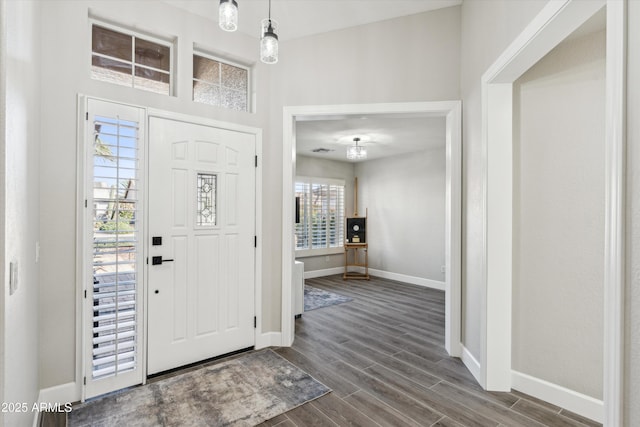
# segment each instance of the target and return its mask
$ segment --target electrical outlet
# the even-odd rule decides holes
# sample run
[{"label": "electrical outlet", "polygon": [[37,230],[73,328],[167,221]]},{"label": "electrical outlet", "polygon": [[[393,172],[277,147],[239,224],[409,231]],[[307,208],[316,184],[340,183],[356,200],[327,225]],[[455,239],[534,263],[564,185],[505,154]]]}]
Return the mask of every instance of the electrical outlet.
[{"label": "electrical outlet", "polygon": [[330,262],[330,256],[325,256],[325,262],[328,262],[326,263]]},{"label": "electrical outlet", "polygon": [[18,287],[18,265],[17,261],[15,261],[10,263],[10,282],[9,280],[10,288],[10,295],[14,294]]}]

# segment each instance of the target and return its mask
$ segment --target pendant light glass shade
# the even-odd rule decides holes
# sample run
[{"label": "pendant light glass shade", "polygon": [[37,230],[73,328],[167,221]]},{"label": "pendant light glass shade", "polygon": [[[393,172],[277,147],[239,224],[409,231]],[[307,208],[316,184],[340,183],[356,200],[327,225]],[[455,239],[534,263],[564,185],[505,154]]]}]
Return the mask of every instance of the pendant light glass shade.
[{"label": "pendant light glass shade", "polygon": [[365,147],[357,145],[361,138],[354,138],[355,145],[348,147],[347,152],[347,160],[362,160],[367,158],[367,152]]},{"label": "pendant light glass shade", "polygon": [[264,19],[261,23],[261,28],[260,55],[262,63],[270,64],[274,64],[278,62],[278,37],[275,32],[278,26],[277,22],[270,19]]},{"label": "pendant light glass shade", "polygon": [[219,25],[222,30],[230,32],[236,31],[238,26],[238,5],[236,0],[220,0],[219,9]]}]

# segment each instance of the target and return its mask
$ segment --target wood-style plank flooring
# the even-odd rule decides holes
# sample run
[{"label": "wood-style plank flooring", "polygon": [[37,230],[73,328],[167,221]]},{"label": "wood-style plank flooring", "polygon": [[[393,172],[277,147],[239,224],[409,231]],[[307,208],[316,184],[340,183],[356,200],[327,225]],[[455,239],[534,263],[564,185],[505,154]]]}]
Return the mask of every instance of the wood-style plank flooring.
[{"label": "wood-style plank flooring", "polygon": [[[296,323],[296,336],[292,348],[276,348],[276,352],[332,389],[331,393],[265,422],[261,426],[298,427],[321,426],[363,426],[367,427],[428,426],[440,427],[481,426],[496,427],[545,426],[578,427],[601,425],[573,413],[514,391],[510,393],[491,393],[483,391],[460,360],[449,357],[444,349],[444,292],[373,277],[370,281],[358,280],[343,281],[340,275],[328,277],[306,280],[309,285],[354,298],[351,302],[306,312]],[[39,426],[57,427],[66,425],[66,413],[44,413],[40,419]],[[178,370],[151,380],[157,380],[196,369],[200,364]],[[202,362],[207,365],[218,363],[226,358]]]},{"label": "wood-style plank flooring", "polygon": [[388,426],[495,427],[544,426],[579,427],[600,425],[573,413],[517,392],[497,393],[483,391],[460,360],[449,357],[444,349],[444,292],[377,278],[368,281],[356,280],[345,281],[338,275],[305,281],[309,285],[354,298],[351,302],[306,312],[296,323],[296,333],[293,347],[276,349],[278,353],[332,389],[331,393],[265,422],[262,426],[297,427],[318,426]]}]

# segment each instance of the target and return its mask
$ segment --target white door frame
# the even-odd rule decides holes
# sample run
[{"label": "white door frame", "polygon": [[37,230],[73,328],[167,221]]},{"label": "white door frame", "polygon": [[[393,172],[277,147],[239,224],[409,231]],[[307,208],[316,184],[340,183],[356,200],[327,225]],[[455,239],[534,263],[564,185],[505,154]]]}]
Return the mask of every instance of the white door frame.
[{"label": "white door frame", "polygon": [[625,107],[626,0],[561,0],[549,2],[482,77],[482,148],[486,161],[483,167],[484,230],[482,307],[481,332],[481,384],[488,390],[509,391],[512,383],[511,377],[512,213],[512,83],[606,4],[607,9],[606,52],[606,187],[604,309],[604,414],[591,414],[602,419],[606,427],[622,425],[623,381],[624,247]]},{"label": "white door frame", "polygon": [[[262,332],[262,197],[262,176],[263,172],[262,159],[262,129],[195,116],[155,109],[82,94],[77,95],[77,174],[78,178],[77,189],[76,260],[82,260],[87,248],[83,242],[86,231],[84,219],[85,211],[84,207],[85,165],[84,147],[88,123],[84,119],[88,110],[87,103],[91,99],[140,108],[146,110],[145,129],[148,129],[150,117],[164,118],[255,135],[255,148],[258,159],[255,178],[255,231],[257,238],[255,257],[255,303],[254,312],[257,319],[255,334],[255,348],[267,347]],[[86,368],[84,354],[86,347],[84,313],[85,307],[83,290],[84,262],[76,262],[76,299],[76,381],[66,388],[68,401],[85,400],[85,387],[82,380]],[[141,352],[141,367],[143,374],[143,383],[146,382],[147,320],[146,322],[148,288],[147,275],[145,270],[143,288],[143,312],[141,322],[142,327],[140,341],[143,345]],[[145,182],[143,206],[146,214],[148,214],[147,179],[148,165],[144,165]],[[143,256],[146,257],[149,252],[148,231],[145,226],[143,233]],[[145,131],[144,151],[148,153],[149,141],[149,134]]]},{"label": "white door frame", "polygon": [[283,108],[283,191],[282,226],[282,346],[291,346],[294,338],[294,320],[292,282],[292,272],[295,255],[293,234],[294,194],[296,151],[295,125],[297,119],[307,116],[350,115],[398,114],[407,113],[426,113],[436,116],[446,117],[446,190],[445,257],[446,272],[445,277],[445,305],[446,311],[445,346],[450,355],[459,357],[461,353],[461,176],[461,101],[444,101],[440,102],[425,102],[304,106],[291,106]]},{"label": "white door frame", "polygon": [[[262,252],[263,248],[262,241],[262,180],[263,169],[262,162],[263,155],[262,146],[262,129],[201,117],[155,109],[148,109],[146,124],[148,129],[151,117],[161,118],[222,129],[254,135],[255,139],[255,147],[257,159],[255,181],[255,233],[257,237],[255,253],[254,280],[255,291],[254,304],[254,311],[256,318],[256,325],[254,337],[254,345],[256,349],[265,347],[262,331]],[[147,373],[146,361],[147,341],[147,334],[145,329],[145,345],[144,349],[145,371]],[[149,238],[145,239],[145,257],[148,252]],[[147,313],[148,298],[145,298],[145,313]],[[145,293],[148,297],[148,283],[145,283]],[[145,208],[148,213],[148,199],[145,203]],[[148,230],[145,230],[145,236],[148,236]],[[149,189],[144,189],[146,195]],[[147,141],[147,148],[151,144]]]},{"label": "white door frame", "polygon": [[[254,324],[255,308],[255,268],[256,248],[251,249],[251,233],[257,237],[255,211],[256,169],[253,158],[256,154],[256,134],[228,129],[228,125],[205,124],[188,117],[183,120],[176,119],[174,115],[160,119],[152,112],[147,119],[148,145],[146,200],[146,271],[146,359],[146,375],[152,375],[162,371],[241,349],[255,346],[256,337]],[[240,224],[244,224],[238,232],[242,236],[239,263],[229,263],[227,267],[245,270],[248,275],[240,274],[240,285],[242,293],[238,302],[241,315],[235,330],[218,317],[215,324],[218,328],[216,333],[205,332],[201,335],[190,329],[188,319],[184,325],[186,336],[177,342],[172,333],[165,335],[166,328],[158,328],[155,322],[169,321],[169,329],[173,323],[164,310],[170,307],[150,305],[155,298],[152,288],[158,288],[154,281],[170,280],[163,285],[175,286],[175,278],[171,280],[172,274],[158,270],[148,260],[164,251],[165,257],[173,252],[165,253],[168,248],[155,248],[150,244],[152,235],[161,235],[164,231],[170,234],[164,238],[168,241],[175,231],[171,231],[170,218],[156,212],[158,208],[171,208],[171,196],[167,197],[167,191],[158,190],[156,180],[169,179],[165,183],[170,185],[171,181],[166,175],[167,168],[173,170],[185,169],[189,171],[187,186],[193,186],[193,194],[173,203],[195,203],[196,173],[214,174],[218,177],[217,188],[225,188],[222,193],[218,192],[219,200],[234,200],[242,202],[248,195],[253,201],[244,200],[247,206],[238,205]],[[208,141],[220,138],[223,145],[238,150],[237,154],[241,160],[236,166],[226,160],[219,160],[206,166],[196,153],[187,156],[187,163],[174,159],[171,143],[175,141],[196,141],[193,146],[188,145],[187,151],[199,151],[197,142],[202,138]],[[184,231],[177,234],[186,234],[185,238],[197,240],[197,236],[218,236],[222,241],[228,226],[227,215],[218,213],[219,223],[213,228],[196,227],[195,231]],[[225,184],[230,175],[246,173],[245,178],[238,178],[239,191],[243,193],[226,194]],[[174,314],[188,317],[194,302],[191,284],[187,284],[186,296],[187,311],[182,313],[180,308]],[[169,143],[162,147],[158,144],[168,131],[172,139],[163,141]],[[186,263],[185,274],[189,275],[189,269],[198,270],[198,265]],[[223,283],[230,273],[224,268],[220,277]],[[185,256],[194,255],[193,248],[185,248]],[[187,213],[195,216],[196,209],[192,207]],[[151,219],[160,214],[159,223]],[[172,306],[171,301],[165,299],[163,303]],[[245,255],[249,258],[244,265],[242,260]],[[178,251],[175,245],[170,245],[173,251]],[[154,310],[153,317],[151,308],[158,308],[162,311]],[[201,305],[200,310],[211,311]],[[207,250],[220,251],[219,247]],[[184,280],[196,279],[190,276]],[[252,272],[246,271],[250,265]],[[171,193],[176,196],[175,188]],[[249,221],[242,223],[242,218]],[[195,337],[189,333],[196,333]],[[174,257],[180,254],[173,253]]]}]

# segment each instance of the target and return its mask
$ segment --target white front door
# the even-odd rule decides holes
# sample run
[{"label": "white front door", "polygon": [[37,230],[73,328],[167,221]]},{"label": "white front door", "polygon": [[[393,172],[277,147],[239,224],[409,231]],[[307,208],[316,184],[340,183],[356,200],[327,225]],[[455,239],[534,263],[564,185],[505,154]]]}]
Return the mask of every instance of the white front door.
[{"label": "white front door", "polygon": [[255,182],[255,135],[161,118],[151,117],[149,123],[148,294],[148,374],[156,373],[248,347],[254,346]]}]

